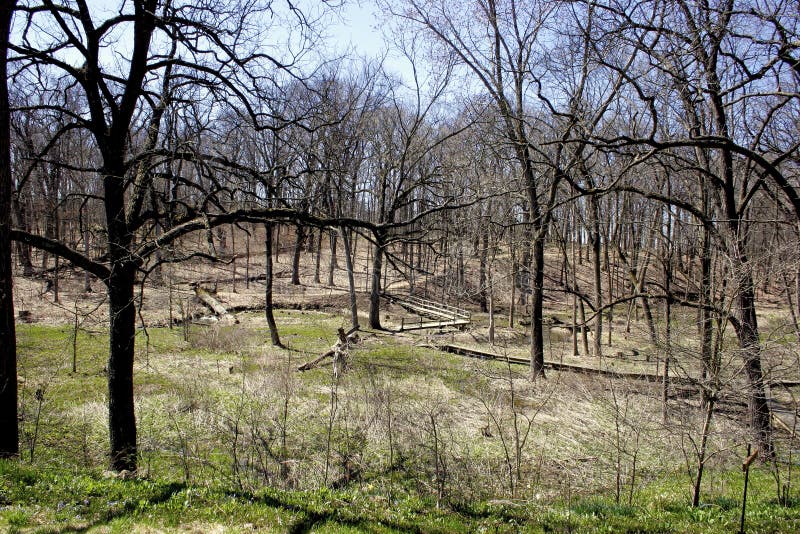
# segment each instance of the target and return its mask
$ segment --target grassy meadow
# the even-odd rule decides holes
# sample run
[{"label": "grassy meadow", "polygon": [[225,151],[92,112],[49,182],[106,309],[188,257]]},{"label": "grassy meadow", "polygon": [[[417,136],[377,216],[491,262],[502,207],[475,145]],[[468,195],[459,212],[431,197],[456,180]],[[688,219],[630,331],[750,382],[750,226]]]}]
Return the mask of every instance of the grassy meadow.
[{"label": "grassy meadow", "polygon": [[[241,324],[141,329],[138,334],[135,378],[140,465],[138,474],[107,472],[106,335],[101,329],[78,329],[65,325],[20,325],[18,334],[22,444],[20,461],[0,463],[0,530],[14,532],[730,532],[738,530],[743,486],[741,465],[748,436],[741,411],[727,407],[714,414],[699,508],[690,507],[703,414],[693,399],[673,399],[668,423],[662,420],[658,384],[549,371],[547,379],[530,384],[525,367],[459,357],[430,348],[429,339],[366,331],[350,352],[345,373],[337,377],[329,364],[300,374],[295,368],[325,351],[336,341],[336,328],[346,327],[341,316],[314,311],[279,311],[278,320],[286,349],[271,348],[262,316],[242,313]],[[791,445],[780,442],[780,462],[754,465],[751,474],[746,519],[748,532],[795,532],[800,530],[800,504],[792,470]]]}]

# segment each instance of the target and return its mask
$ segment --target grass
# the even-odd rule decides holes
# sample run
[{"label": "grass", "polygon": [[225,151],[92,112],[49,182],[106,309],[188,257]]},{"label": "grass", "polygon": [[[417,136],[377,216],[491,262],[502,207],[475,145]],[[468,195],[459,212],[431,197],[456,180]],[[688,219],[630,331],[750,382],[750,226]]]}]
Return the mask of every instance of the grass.
[{"label": "grass", "polygon": [[[731,497],[719,496],[699,508],[689,508],[688,502],[665,487],[652,487],[647,490],[660,494],[660,498],[638,505],[617,504],[603,497],[587,497],[547,503],[532,501],[480,501],[459,506],[437,507],[432,499],[405,494],[390,501],[370,486],[341,491],[322,489],[310,491],[290,491],[267,488],[254,492],[238,491],[218,485],[193,485],[144,479],[122,480],[89,470],[42,469],[10,461],[0,461],[0,526],[8,532],[142,532],[178,530],[241,532],[260,530],[275,532],[686,532],[732,532],[738,528],[740,501],[733,498],[740,485],[730,487]],[[767,497],[770,482],[764,473],[754,473],[746,520],[749,532],[796,532],[800,525],[800,507],[782,507]]]},{"label": "grass", "polygon": [[[19,325],[23,452],[21,460],[0,462],[0,532],[276,531],[283,532],[723,532],[737,530],[742,487],[740,467],[743,430],[734,417],[716,416],[700,509],[690,508],[690,479],[686,471],[699,422],[695,408],[675,401],[672,426],[658,425],[660,402],[647,385],[553,373],[547,381],[530,385],[524,368],[510,370],[502,363],[465,359],[366,330],[352,353],[349,373],[334,379],[328,365],[300,374],[294,368],[333,345],[342,318],[318,312],[280,311],[278,321],[288,350],[266,346],[267,328],[259,315],[245,315],[241,325],[193,327],[186,342],[180,329],[152,328],[137,335],[136,388],[141,478],[126,480],[105,474],[107,438],[105,355],[108,339],[101,333],[78,332],[78,373],[71,373],[72,330],[68,327]],[[768,467],[758,466],[752,473],[747,521],[751,532],[791,532],[800,530],[800,507],[794,487],[787,507],[778,504],[776,486]],[[520,449],[520,471],[508,470],[515,457],[515,430],[530,420],[534,422]],[[622,487],[619,502],[613,498],[617,473]]]}]

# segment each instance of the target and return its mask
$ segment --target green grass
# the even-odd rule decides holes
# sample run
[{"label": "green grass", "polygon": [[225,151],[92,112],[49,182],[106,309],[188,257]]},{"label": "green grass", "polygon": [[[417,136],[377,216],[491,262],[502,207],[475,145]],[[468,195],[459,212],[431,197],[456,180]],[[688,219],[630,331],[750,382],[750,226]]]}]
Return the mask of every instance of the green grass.
[{"label": "green grass", "polygon": [[[261,316],[246,317],[240,325],[192,327],[186,342],[180,329],[154,328],[138,332],[135,377],[141,478],[124,480],[103,474],[107,462],[106,361],[107,335],[96,332],[78,332],[78,373],[71,373],[73,331],[65,326],[19,325],[22,460],[0,462],[0,532],[150,532],[154,531],[399,532],[729,532],[737,530],[742,486],[736,422],[717,416],[710,447],[716,454],[707,466],[700,509],[690,508],[690,482],[680,450],[697,421],[691,408],[678,408],[676,427],[665,429],[651,423],[660,416],[658,400],[620,383],[614,386],[619,402],[631,403],[623,421],[623,489],[620,502],[613,500],[614,411],[609,394],[610,382],[564,376],[530,386],[524,368],[513,368],[517,403],[510,408],[508,369],[503,363],[470,360],[366,330],[351,354],[349,373],[334,381],[329,365],[299,374],[295,367],[330,348],[344,319],[320,312],[280,311],[278,321],[287,350],[270,347]],[[749,532],[791,532],[800,530],[798,491],[792,489],[788,508],[777,503],[776,485],[767,467],[759,465],[752,473],[747,520]],[[513,413],[536,417],[526,445],[514,499],[510,499],[503,447],[513,447]],[[636,486],[628,503],[628,470],[632,452],[637,451]],[[629,428],[640,427],[642,444],[634,443]],[[492,412],[491,437],[481,433]],[[445,477],[442,495],[435,489],[439,476]]]},{"label": "green grass", "polygon": [[[617,504],[602,497],[577,498],[569,502],[511,501],[485,501],[438,507],[432,499],[405,494],[395,496],[391,502],[371,486],[340,491],[321,489],[310,491],[289,491],[266,488],[255,492],[238,491],[215,484],[201,486],[142,479],[122,480],[89,470],[43,469],[9,461],[0,461],[0,527],[9,532],[60,532],[81,531],[124,532],[151,529],[166,529],[190,526],[199,532],[220,526],[230,532],[258,529],[276,532],[697,532],[733,532],[739,527],[739,501],[733,497],[740,487],[731,487],[731,494],[723,506],[711,502],[693,510],[681,496],[669,493],[669,487],[651,487],[649,491],[662,492],[660,499],[638,505]],[[763,493],[770,483],[766,474],[755,473],[745,522],[749,532],[796,532],[800,525],[800,507],[781,507]]]}]

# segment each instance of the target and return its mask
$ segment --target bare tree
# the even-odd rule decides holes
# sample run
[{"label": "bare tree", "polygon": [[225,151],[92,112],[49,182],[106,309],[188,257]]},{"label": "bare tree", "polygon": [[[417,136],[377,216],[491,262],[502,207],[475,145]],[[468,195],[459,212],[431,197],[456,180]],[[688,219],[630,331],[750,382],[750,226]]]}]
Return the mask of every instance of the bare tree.
[{"label": "bare tree", "polygon": [[[53,135],[57,137],[76,128],[90,133],[102,161],[96,171],[103,181],[101,195],[105,220],[106,250],[101,258],[92,258],[56,240],[22,231],[14,231],[14,238],[53,253],[92,273],[106,284],[109,300],[110,336],[108,372],[111,463],[115,470],[136,470],[137,460],[133,383],[135,316],[134,284],[145,259],[185,234],[241,220],[260,220],[276,214],[266,209],[226,211],[221,203],[225,190],[222,170],[236,168],[235,164],[198,146],[168,153],[159,147],[164,104],[172,100],[172,88],[183,91],[182,102],[206,102],[186,108],[204,121],[213,114],[216,104],[235,98],[260,127],[265,127],[263,118],[249,103],[251,94],[259,94],[261,82],[277,83],[277,73],[288,71],[290,64],[257,49],[250,49],[246,33],[257,31],[258,21],[271,8],[255,4],[222,6],[178,6],[169,1],[145,0],[125,4],[101,22],[84,0],[68,4],[27,5],[18,9],[25,29],[11,45],[18,81],[42,82],[37,74],[50,71],[72,80],[80,90],[81,113],[74,113],[64,107],[58,91],[50,85],[48,99],[39,107],[63,110],[71,121]],[[188,195],[186,199],[172,199],[174,224],[159,236],[149,235],[153,220],[163,217],[165,210],[148,202],[157,181],[158,158],[187,161],[180,186]],[[129,60],[122,65],[107,58],[121,31],[130,31]],[[83,62],[78,66],[54,51],[69,49]],[[285,209],[275,217],[289,219],[296,213]],[[30,32],[33,27],[50,29],[35,35]]]},{"label": "bare tree", "polygon": [[9,36],[16,0],[4,1],[0,9],[0,75],[2,79],[0,86],[0,336],[3,340],[0,350],[0,426],[4,429],[0,438],[0,457],[4,458],[17,456],[19,452],[19,436],[17,410],[17,372],[15,323],[13,297],[13,279],[11,233],[11,205],[12,191],[10,129],[10,113],[7,68]]},{"label": "bare tree", "polygon": [[[781,44],[779,27],[791,27],[794,33],[797,22],[789,3],[777,2],[761,13],[759,8],[739,9],[733,0],[705,4],[685,1],[644,3],[633,8],[606,5],[603,12],[619,22],[620,45],[635,48],[641,51],[641,60],[636,69],[625,69],[626,82],[640,101],[641,114],[615,135],[600,135],[595,140],[627,150],[630,164],[638,169],[649,163],[656,154],[673,167],[690,168],[705,174],[702,189],[692,199],[674,190],[672,198],[639,184],[626,186],[648,197],[678,206],[699,220],[729,261],[734,312],[728,319],[737,336],[749,386],[750,416],[754,439],[767,458],[773,454],[769,408],[761,352],[750,238],[753,229],[747,214],[762,191],[774,197],[795,220],[800,220],[800,200],[789,162],[796,156],[798,145],[785,137],[782,125],[796,113],[797,77],[782,57],[793,52]],[[624,67],[610,58],[602,60],[604,66],[621,73]],[[670,113],[669,101],[684,103],[681,114]],[[708,333],[704,333],[704,352],[708,354]],[[775,20],[772,29],[762,21]],[[708,325],[708,316],[701,320]]]}]

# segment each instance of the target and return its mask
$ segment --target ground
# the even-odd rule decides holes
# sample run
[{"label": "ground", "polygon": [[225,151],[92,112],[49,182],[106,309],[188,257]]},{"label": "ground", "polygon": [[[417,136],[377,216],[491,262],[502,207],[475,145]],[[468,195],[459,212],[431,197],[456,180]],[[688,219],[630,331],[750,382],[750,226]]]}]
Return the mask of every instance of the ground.
[{"label": "ground", "polygon": [[[18,325],[22,452],[20,461],[0,463],[0,527],[10,531],[173,532],[397,532],[556,531],[729,532],[738,528],[743,484],[741,464],[748,435],[745,410],[732,394],[714,415],[699,509],[689,506],[703,419],[696,394],[674,391],[667,422],[662,420],[660,384],[549,370],[547,379],[530,383],[525,366],[456,356],[435,349],[438,344],[451,343],[513,356],[526,355],[528,344],[525,326],[508,327],[508,316],[500,313],[494,347],[487,340],[487,318],[466,297],[452,303],[472,308],[474,323],[470,329],[405,333],[364,329],[350,352],[347,372],[336,378],[327,365],[300,374],[296,368],[332,347],[338,327],[350,327],[344,273],[338,270],[335,288],[313,283],[314,255],[304,256],[303,285],[293,286],[283,274],[276,279],[277,320],[286,349],[270,347],[263,311],[263,282],[231,282],[232,264],[175,266],[166,285],[144,284],[135,374],[141,469],[135,475],[107,473],[106,384],[107,339],[103,288],[95,280],[92,294],[84,294],[80,273],[63,273],[56,304],[41,280],[17,278],[17,309],[29,311],[33,323]],[[792,478],[794,446],[779,435],[779,461],[753,467],[746,518],[751,532],[790,532],[800,530],[800,508]],[[616,313],[612,341],[602,360],[573,354],[569,330],[549,328],[547,359],[607,369],[655,373],[661,361],[658,347],[649,346],[639,325]],[[761,308],[769,337],[764,357],[774,376],[788,381],[797,370],[787,355],[796,352],[777,302]],[[183,320],[206,313],[192,298],[190,283],[200,281],[238,314],[239,324]],[[693,314],[680,309],[674,326],[678,336],[673,370],[677,377],[695,376],[697,363],[692,350]],[[386,302],[382,319],[391,330],[407,312]],[[733,352],[725,375],[733,387],[741,379]],[[551,299],[546,314],[566,319],[563,300]],[[788,405],[794,388],[774,388]],[[359,312],[366,312],[366,293],[359,293]],[[442,289],[431,281],[429,288],[436,298]],[[284,255],[277,272],[288,268]],[[253,261],[251,276],[261,268]],[[244,275],[241,258],[236,273]]]}]

